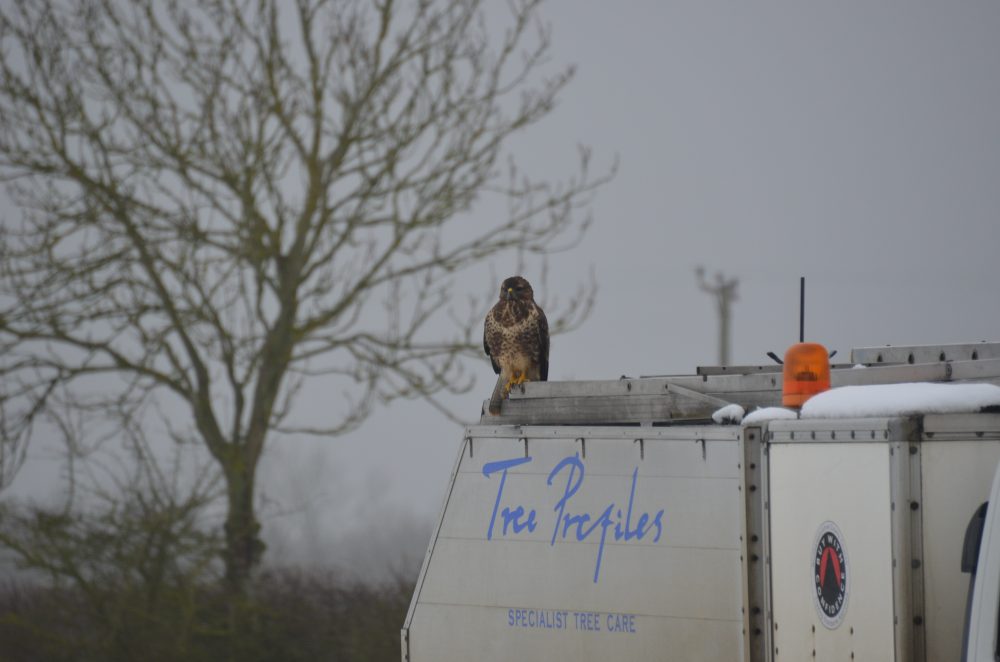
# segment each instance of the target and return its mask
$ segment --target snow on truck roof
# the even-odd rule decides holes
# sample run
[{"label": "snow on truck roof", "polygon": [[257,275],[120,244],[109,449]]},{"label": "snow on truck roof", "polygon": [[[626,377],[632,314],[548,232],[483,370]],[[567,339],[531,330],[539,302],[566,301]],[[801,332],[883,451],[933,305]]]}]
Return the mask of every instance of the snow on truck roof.
[{"label": "snow on truck roof", "polygon": [[804,403],[799,414],[789,408],[769,407],[758,409],[745,416],[738,405],[723,407],[712,414],[716,423],[733,422],[752,423],[767,420],[794,418],[812,419],[835,418],[861,418],[903,416],[923,414],[976,413],[993,408],[1000,409],[1000,386],[984,383],[966,383],[962,384],[921,382],[917,383],[882,384],[839,387],[817,394]]}]

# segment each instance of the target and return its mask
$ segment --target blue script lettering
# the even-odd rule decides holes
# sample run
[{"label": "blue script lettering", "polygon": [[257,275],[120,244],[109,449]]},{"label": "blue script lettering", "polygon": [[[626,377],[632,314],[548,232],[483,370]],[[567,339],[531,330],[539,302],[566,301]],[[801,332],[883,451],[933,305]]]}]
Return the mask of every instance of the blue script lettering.
[{"label": "blue script lettering", "polygon": [[547,483],[551,486],[557,475],[567,467],[569,468],[563,494],[554,507],[557,517],[550,544],[554,545],[561,529],[561,538],[565,540],[571,528],[575,525],[575,536],[578,541],[584,541],[600,526],[600,538],[593,582],[598,581],[608,529],[613,523],[615,540],[642,540],[653,527],[657,530],[652,542],[658,542],[662,533],[662,525],[663,509],[657,512],[650,525],[648,514],[642,514],[634,530],[630,527],[637,480],[638,467],[634,470],[623,531],[621,522],[622,513],[621,508],[617,510],[617,522],[612,521],[611,513],[615,511],[615,504],[611,503],[589,526],[585,525],[592,519],[589,514],[574,515],[566,512],[566,508],[570,500],[579,490],[584,480],[585,472],[584,465],[578,454],[565,458],[553,468],[548,477]]},{"label": "blue script lettering", "polygon": [[[560,461],[548,475],[547,483],[550,488],[559,477],[564,474],[565,482],[561,494],[553,509],[556,516],[549,545],[555,545],[557,540],[566,541],[571,534],[576,541],[585,542],[599,531],[599,541],[593,581],[598,582],[605,544],[610,530],[616,541],[642,540],[655,528],[652,542],[658,542],[662,534],[664,509],[660,509],[651,519],[649,513],[642,513],[633,527],[632,518],[638,474],[638,467],[633,472],[631,486],[625,513],[612,502],[598,514],[588,513],[573,513],[569,503],[582,487],[585,476],[585,469],[579,455],[575,454]],[[487,463],[483,467],[483,476],[490,477],[493,473],[501,472],[497,493],[487,531],[487,539],[491,541],[495,530],[498,511],[503,521],[500,535],[518,534],[527,529],[529,533],[535,531],[538,522],[536,509],[527,510],[524,505],[506,506],[500,511],[508,469],[530,462],[531,456]]]},{"label": "blue script lettering", "polygon": [[[497,471],[502,471],[500,482],[487,533],[487,539],[491,541],[497,513],[499,507],[506,479],[508,469],[531,461],[532,457],[525,457],[488,463],[484,464],[482,471],[484,476],[488,477]],[[519,521],[525,512],[523,506],[519,506],[512,512],[509,507],[505,507],[501,513],[504,520],[503,524],[502,535],[506,536],[510,526],[515,534],[519,533],[526,527],[530,533],[534,531],[537,525],[535,519],[537,514],[533,508],[529,513],[527,519],[523,522]]]}]

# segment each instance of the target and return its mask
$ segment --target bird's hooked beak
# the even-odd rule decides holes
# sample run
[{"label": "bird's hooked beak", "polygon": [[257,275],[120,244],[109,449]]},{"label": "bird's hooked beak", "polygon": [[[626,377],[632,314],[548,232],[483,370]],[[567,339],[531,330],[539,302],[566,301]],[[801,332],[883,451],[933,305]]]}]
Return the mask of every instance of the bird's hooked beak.
[{"label": "bird's hooked beak", "polygon": [[513,288],[507,288],[506,292],[505,297],[507,300],[511,300],[514,298],[513,293]]}]

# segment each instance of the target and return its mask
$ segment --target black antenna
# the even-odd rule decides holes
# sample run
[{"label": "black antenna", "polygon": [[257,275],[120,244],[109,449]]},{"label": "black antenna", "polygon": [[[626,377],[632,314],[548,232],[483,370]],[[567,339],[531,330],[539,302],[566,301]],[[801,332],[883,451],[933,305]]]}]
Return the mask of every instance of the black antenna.
[{"label": "black antenna", "polygon": [[804,342],[804,315],[805,293],[805,280],[804,276],[800,276],[800,326],[799,343]]}]

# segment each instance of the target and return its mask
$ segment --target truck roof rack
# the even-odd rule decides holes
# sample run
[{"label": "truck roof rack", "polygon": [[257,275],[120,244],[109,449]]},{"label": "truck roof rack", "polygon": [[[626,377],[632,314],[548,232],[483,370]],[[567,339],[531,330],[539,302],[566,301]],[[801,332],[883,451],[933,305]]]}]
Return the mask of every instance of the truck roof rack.
[{"label": "truck roof rack", "polygon": [[[483,407],[482,424],[519,425],[663,425],[701,423],[709,419],[714,411],[728,404],[738,404],[749,410],[755,407],[780,406],[782,381],[781,365],[701,367],[694,375],[624,377],[614,380],[531,382],[513,388],[499,415],[489,415]],[[914,382],[987,382],[1000,385],[1000,341],[965,344],[869,347],[852,349],[850,364],[831,365],[831,386],[882,384]]]}]

